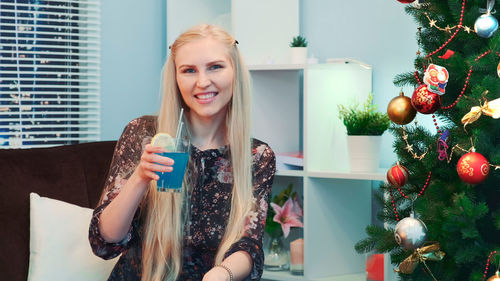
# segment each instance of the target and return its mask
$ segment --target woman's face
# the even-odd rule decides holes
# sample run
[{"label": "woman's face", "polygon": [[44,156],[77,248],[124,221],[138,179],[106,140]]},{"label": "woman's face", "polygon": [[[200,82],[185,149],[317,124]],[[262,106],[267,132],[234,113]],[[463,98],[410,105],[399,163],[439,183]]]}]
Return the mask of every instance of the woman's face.
[{"label": "woman's face", "polygon": [[219,115],[226,115],[227,106],[231,99],[233,94],[233,88],[234,70],[231,64],[227,48],[222,43],[210,38],[202,38],[183,45],[178,50],[174,61],[176,68],[176,80],[183,99],[186,104],[190,109],[190,114],[202,119],[209,119]]}]

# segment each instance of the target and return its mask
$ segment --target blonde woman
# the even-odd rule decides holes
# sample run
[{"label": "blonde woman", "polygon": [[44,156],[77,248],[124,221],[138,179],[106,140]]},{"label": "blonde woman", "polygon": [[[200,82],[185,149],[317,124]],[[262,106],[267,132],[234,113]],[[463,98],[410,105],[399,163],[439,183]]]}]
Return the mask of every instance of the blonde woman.
[{"label": "blonde woman", "polygon": [[[99,206],[95,209],[89,231],[89,239],[95,254],[106,259],[121,255],[108,280],[135,280],[149,281],[172,280],[260,280],[263,267],[262,239],[270,191],[275,171],[275,156],[269,145],[250,137],[251,102],[249,74],[237,48],[237,41],[225,31],[213,25],[198,25],[180,35],[171,47],[171,53],[164,68],[163,97],[159,116],[144,116],[131,121],[125,129],[116,146],[108,177]],[[156,132],[165,132],[175,136],[180,108],[184,108],[186,120],[191,132],[191,153],[182,193],[158,192],[156,188],[157,172],[172,172],[173,159],[158,155],[163,149],[152,147],[149,143]]]}]

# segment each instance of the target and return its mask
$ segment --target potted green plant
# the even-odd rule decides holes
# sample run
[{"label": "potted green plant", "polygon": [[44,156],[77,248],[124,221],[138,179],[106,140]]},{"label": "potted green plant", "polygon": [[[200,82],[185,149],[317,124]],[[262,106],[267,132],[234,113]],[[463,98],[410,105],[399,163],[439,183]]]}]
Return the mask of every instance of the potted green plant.
[{"label": "potted green plant", "polygon": [[293,37],[293,38],[289,45],[290,46],[291,54],[291,63],[294,64],[302,64],[306,63],[307,57],[307,47],[308,43],[305,37],[298,35],[299,36]]},{"label": "potted green plant", "polygon": [[358,103],[347,107],[343,105],[338,105],[339,117],[343,122],[347,130],[347,139],[351,172],[376,172],[379,167],[381,135],[387,130],[390,124],[390,120],[386,113],[376,111],[377,107],[373,102],[373,95],[371,92],[360,109]]}]

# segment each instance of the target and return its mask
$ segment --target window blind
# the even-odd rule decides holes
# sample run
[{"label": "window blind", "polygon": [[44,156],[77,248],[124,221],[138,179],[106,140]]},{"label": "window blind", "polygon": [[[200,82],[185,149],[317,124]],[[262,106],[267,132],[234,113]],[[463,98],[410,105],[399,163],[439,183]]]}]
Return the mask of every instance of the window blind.
[{"label": "window blind", "polygon": [[100,0],[1,0],[0,5],[0,148],[25,148],[44,147],[100,140]]}]

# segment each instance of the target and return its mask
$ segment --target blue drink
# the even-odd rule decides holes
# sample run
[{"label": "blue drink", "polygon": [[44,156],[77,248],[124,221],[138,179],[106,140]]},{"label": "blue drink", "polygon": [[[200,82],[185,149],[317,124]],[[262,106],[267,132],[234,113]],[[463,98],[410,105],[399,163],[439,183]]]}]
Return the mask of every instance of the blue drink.
[{"label": "blue drink", "polygon": [[181,190],[186,168],[189,158],[189,152],[165,152],[158,155],[164,156],[170,158],[174,160],[173,171],[169,172],[155,172],[159,177],[157,184],[158,191],[169,191],[180,192]]}]

